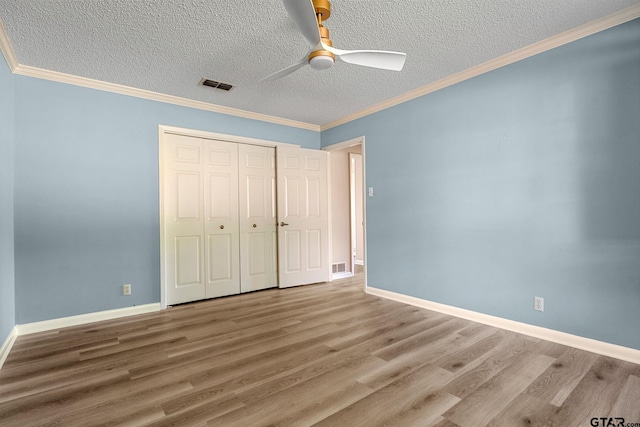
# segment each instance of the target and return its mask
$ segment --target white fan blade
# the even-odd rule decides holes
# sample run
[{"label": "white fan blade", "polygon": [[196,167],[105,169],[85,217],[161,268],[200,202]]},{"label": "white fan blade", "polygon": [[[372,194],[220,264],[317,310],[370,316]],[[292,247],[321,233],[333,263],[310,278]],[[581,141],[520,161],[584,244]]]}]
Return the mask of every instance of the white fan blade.
[{"label": "white fan blade", "polygon": [[322,43],[324,49],[334,54],[341,60],[348,63],[375,68],[397,71],[402,70],[406,59],[406,54],[401,52],[366,50],[343,50],[337,49]]},{"label": "white fan blade", "polygon": [[307,55],[301,61],[295,64],[283,69],[264,78],[259,81],[272,81],[283,77],[294,72],[300,68],[308,64]]},{"label": "white fan blade", "polygon": [[309,46],[315,46],[319,44],[321,40],[314,6],[313,5],[312,0],[283,0],[284,5],[290,17],[296,24],[303,35],[311,45]]}]

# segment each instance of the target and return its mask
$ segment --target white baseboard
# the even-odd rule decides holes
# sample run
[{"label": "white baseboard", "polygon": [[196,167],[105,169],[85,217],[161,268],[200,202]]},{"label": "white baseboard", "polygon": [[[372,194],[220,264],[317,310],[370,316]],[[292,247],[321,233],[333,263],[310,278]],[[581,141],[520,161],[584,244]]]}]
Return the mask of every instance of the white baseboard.
[{"label": "white baseboard", "polygon": [[162,310],[160,303],[154,303],[143,305],[123,308],[85,314],[36,322],[20,325],[16,325],[17,335],[23,335],[46,331],[85,324],[99,321],[108,320],[135,315],[153,312]]},{"label": "white baseboard", "polygon": [[351,272],[343,272],[339,273],[336,273],[332,274],[331,279],[332,280],[342,279],[344,278],[353,277],[354,274]]},{"label": "white baseboard", "polygon": [[375,288],[367,287],[365,291],[369,294],[430,310],[507,330],[545,340],[634,363],[640,364],[640,350],[613,344],[541,327],[493,316],[434,302],[389,291]]},{"label": "white baseboard", "polygon": [[363,266],[364,264],[364,260],[360,260],[356,259],[355,261],[354,259],[354,263],[355,265],[359,265]]},{"label": "white baseboard", "polygon": [[0,348],[0,369],[1,369],[13,345],[18,334],[17,328],[18,327],[14,326],[9,335],[4,342]]}]

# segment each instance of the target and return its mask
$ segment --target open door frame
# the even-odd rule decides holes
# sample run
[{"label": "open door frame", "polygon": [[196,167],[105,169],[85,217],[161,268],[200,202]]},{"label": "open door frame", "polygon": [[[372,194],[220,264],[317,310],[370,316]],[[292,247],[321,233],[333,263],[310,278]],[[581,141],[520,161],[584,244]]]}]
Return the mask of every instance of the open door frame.
[{"label": "open door frame", "polygon": [[[364,273],[365,291],[367,286],[367,214],[366,216],[367,205],[366,201],[368,192],[367,190],[366,173],[366,151],[365,136],[361,136],[346,141],[323,147],[323,150],[330,152],[340,150],[357,145],[361,145],[362,157],[362,165],[363,201],[363,225]],[[329,222],[330,233],[331,233],[332,223],[332,219],[330,215]],[[329,200],[331,200],[331,186],[329,182]],[[334,259],[330,251],[330,260]],[[329,156],[329,161],[331,161],[331,156]]]},{"label": "open door frame", "polygon": [[[361,153],[349,153],[348,157],[349,167],[349,192],[350,204],[349,208],[350,212],[350,245],[351,255],[350,257],[351,271],[355,275],[355,266],[359,265],[358,260],[364,264],[364,226],[360,231],[358,224],[358,216],[359,208],[358,203],[361,203],[360,210],[364,208],[364,184],[362,181],[362,174],[358,175],[359,169],[362,170],[362,159],[363,157]],[[360,252],[361,258],[357,259],[358,251],[358,237],[360,233],[362,240],[362,252]],[[363,224],[364,219],[362,210],[361,215],[361,224]],[[360,166],[358,169],[357,162],[359,158]],[[358,180],[360,184],[358,187]]]}]

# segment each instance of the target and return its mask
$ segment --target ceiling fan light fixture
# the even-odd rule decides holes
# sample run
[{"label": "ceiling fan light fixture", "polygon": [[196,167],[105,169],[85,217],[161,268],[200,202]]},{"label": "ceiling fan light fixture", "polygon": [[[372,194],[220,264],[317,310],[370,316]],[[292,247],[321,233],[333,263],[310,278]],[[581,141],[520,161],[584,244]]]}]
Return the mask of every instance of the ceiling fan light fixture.
[{"label": "ceiling fan light fixture", "polygon": [[325,70],[330,68],[334,65],[335,57],[332,53],[325,50],[318,50],[313,52],[309,56],[309,64],[313,69],[318,70]]},{"label": "ceiling fan light fixture", "polygon": [[310,59],[309,63],[311,67],[312,68],[316,70],[325,70],[330,68],[333,66],[334,62],[333,58],[332,58],[328,56],[317,56]]}]

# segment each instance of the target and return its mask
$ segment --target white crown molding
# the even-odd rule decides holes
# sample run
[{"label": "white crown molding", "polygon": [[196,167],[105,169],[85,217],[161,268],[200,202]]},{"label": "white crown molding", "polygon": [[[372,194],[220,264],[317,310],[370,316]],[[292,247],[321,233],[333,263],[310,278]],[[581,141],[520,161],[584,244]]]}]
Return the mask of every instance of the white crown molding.
[{"label": "white crown molding", "polygon": [[321,132],[400,104],[472,78],[563,45],[632,20],[640,17],[640,4],[624,9],[608,16],[575,28],[512,52],[460,72],[449,76],[427,85],[390,99],[319,127]]},{"label": "white crown molding", "polygon": [[131,87],[63,73],[18,64],[14,70],[15,74],[79,86],[146,99],[171,104],[229,115],[281,125],[319,132],[320,126],[313,124],[257,113],[179,97]]},{"label": "white crown molding", "polygon": [[154,303],[142,305],[110,310],[60,318],[20,325],[16,325],[17,335],[23,335],[47,331],[73,326],[82,325],[89,323],[120,318],[130,316],[160,311],[161,309],[160,303]]},{"label": "white crown molding", "polygon": [[18,334],[16,325],[14,326],[9,335],[6,339],[3,344],[0,348],[0,369],[1,369],[13,345]]},{"label": "white crown molding", "polygon": [[366,293],[387,299],[450,315],[502,329],[553,342],[630,362],[640,364],[640,350],[604,342],[524,323],[472,311],[401,294],[377,288],[367,287]]},{"label": "white crown molding", "polygon": [[313,124],[257,113],[179,97],[97,80],[67,74],[19,64],[11,43],[1,20],[0,21],[0,48],[11,70],[15,74],[89,88],[104,91],[187,107],[271,123],[281,125],[320,132],[320,126]]},{"label": "white crown molding", "polygon": [[19,64],[11,43],[7,34],[3,23],[0,18],[0,49],[2,52],[9,67],[12,72],[16,69]]}]

